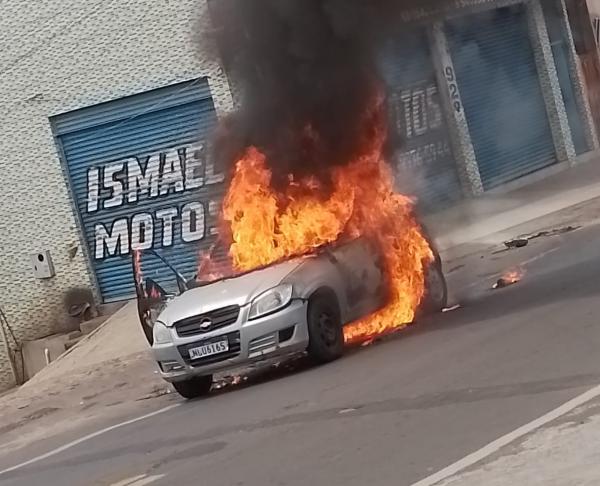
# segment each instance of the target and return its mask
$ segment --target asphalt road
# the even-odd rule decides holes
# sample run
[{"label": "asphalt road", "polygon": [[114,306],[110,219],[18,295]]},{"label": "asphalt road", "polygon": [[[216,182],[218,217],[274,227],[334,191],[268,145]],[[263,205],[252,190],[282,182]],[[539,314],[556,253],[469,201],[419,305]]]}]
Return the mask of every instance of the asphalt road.
[{"label": "asphalt road", "polygon": [[[300,363],[294,372],[276,371],[258,383],[199,401],[183,403],[167,413],[107,433],[34,464],[0,476],[1,486],[150,484],[165,485],[256,486],[295,485],[353,486],[410,485],[600,383],[598,296],[600,292],[600,227],[590,227],[562,236],[538,240],[525,249],[473,259],[465,267],[451,268],[450,281],[462,282],[460,294],[465,308],[427,320],[380,344],[351,352],[343,360],[321,368],[306,368]],[[520,284],[500,291],[490,291],[486,267],[490,261],[503,264],[527,261],[525,278]],[[0,470],[13,466],[74,437],[57,438],[0,458]],[[123,480],[140,476],[136,482]]]}]

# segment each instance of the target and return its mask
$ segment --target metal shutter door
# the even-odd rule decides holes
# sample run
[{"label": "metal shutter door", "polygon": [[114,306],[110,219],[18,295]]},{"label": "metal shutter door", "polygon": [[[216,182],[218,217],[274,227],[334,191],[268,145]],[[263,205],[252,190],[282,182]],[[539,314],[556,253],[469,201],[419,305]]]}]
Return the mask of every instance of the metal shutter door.
[{"label": "metal shutter door", "polygon": [[548,0],[542,2],[543,9],[547,27],[560,86],[568,118],[570,128],[575,149],[577,155],[587,152],[589,148],[585,138],[584,129],[582,121],[582,117],[578,107],[573,86],[573,81],[569,67],[568,58],[568,39],[562,19],[562,14],[558,7],[558,2],[555,0]]},{"label": "metal shutter door", "polygon": [[447,23],[448,38],[470,132],[484,187],[488,189],[533,172],[556,162],[555,148],[537,72],[534,56],[528,32],[528,26],[524,6],[522,4],[455,19]]},{"label": "metal shutter door", "polygon": [[[211,184],[219,177],[207,178],[217,172],[199,160],[204,156],[200,149],[216,123],[216,114],[207,81],[202,79],[152,91],[57,116],[52,121],[66,163],[71,189],[99,287],[104,301],[121,300],[135,296],[132,276],[131,253],[134,215],[149,214],[153,219],[152,230],[147,226],[147,234],[138,240],[149,243],[189,278],[196,272],[198,252],[214,243],[215,225],[214,208],[220,205],[224,190],[223,182]],[[134,160],[145,174],[158,165],[160,173],[172,173],[173,168],[180,169],[179,175],[184,175],[183,192],[180,178],[168,185],[163,177],[157,187],[150,184],[145,191],[137,185],[128,185],[130,180],[128,160],[132,165]],[[111,251],[105,241],[97,242],[99,224],[110,231],[117,221],[127,220],[129,245],[120,237]],[[169,289],[174,287],[175,279],[165,275],[166,267],[157,259],[148,259],[144,269],[145,276],[150,276]],[[104,186],[107,166],[114,182],[123,185],[122,204],[107,203],[118,191]],[[181,211],[190,203],[198,204],[194,211],[186,212],[185,222]],[[158,216],[162,211],[172,211],[172,223]],[[185,242],[183,236],[183,228],[187,229]],[[122,162],[123,169],[115,171]],[[99,192],[95,194],[94,187],[99,187]]]},{"label": "metal shutter door", "polygon": [[395,149],[393,162],[395,167],[398,190],[418,197],[418,205],[424,211],[432,211],[460,198],[462,194],[454,159],[451,149],[441,101],[429,48],[429,44],[424,29],[400,34],[384,50],[381,57],[383,76],[387,89],[391,115],[390,132]]}]

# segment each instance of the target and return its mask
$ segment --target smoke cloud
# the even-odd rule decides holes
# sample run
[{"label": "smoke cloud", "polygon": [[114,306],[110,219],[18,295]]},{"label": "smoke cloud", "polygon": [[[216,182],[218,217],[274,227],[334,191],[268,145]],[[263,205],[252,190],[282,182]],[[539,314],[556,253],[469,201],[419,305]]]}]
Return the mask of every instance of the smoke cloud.
[{"label": "smoke cloud", "polygon": [[212,26],[211,34],[239,96],[240,107],[222,126],[215,143],[216,156],[223,167],[230,167],[247,146],[254,145],[265,153],[274,175],[274,184],[286,182],[288,173],[298,177],[323,174],[323,169],[346,163],[360,152],[364,137],[368,136],[362,116],[371,104],[381,83],[376,60],[378,51],[393,32],[402,29],[401,12],[414,7],[441,2],[417,0],[212,0],[210,7]]}]

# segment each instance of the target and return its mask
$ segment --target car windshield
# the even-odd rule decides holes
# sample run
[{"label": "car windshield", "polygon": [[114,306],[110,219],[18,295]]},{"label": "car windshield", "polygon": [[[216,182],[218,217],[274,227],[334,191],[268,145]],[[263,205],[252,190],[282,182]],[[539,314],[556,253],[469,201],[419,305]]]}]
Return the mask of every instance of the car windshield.
[{"label": "car windshield", "polygon": [[237,275],[230,262],[228,249],[226,245],[218,243],[192,261],[177,259],[173,260],[167,253],[154,250],[141,250],[133,256],[133,275],[138,295],[150,296],[152,293],[164,295],[177,295],[189,289],[207,285],[226,278],[230,278]]},{"label": "car windshield", "polygon": [[197,270],[192,279],[192,286],[203,286],[227,278],[234,277],[237,273],[233,267],[229,253],[229,247],[219,240],[211,249],[203,254],[200,258]]}]

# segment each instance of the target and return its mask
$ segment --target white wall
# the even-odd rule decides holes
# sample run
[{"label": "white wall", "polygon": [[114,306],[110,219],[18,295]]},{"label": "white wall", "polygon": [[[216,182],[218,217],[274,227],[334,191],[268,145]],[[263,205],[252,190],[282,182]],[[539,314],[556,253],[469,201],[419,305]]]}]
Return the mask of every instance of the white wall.
[{"label": "white wall", "polygon": [[600,17],[600,0],[587,0],[588,7],[590,14],[591,17]]},{"label": "white wall", "polygon": [[[73,286],[91,286],[91,277],[81,248],[82,240],[77,228],[67,187],[48,120],[49,116],[201,76],[209,76],[216,107],[221,112],[231,109],[231,97],[220,67],[206,53],[202,54],[193,41],[194,31],[200,27],[197,20],[206,8],[205,1],[173,0],[150,2],[143,0],[70,0],[52,1],[0,0],[0,118],[0,304],[20,339],[38,338],[51,333],[62,308],[62,292]],[[47,282],[34,279],[28,255],[41,249],[51,250],[57,275]],[[12,385],[12,377],[0,338],[0,390]],[[73,245],[80,248],[74,258],[70,259],[69,250]]]}]

